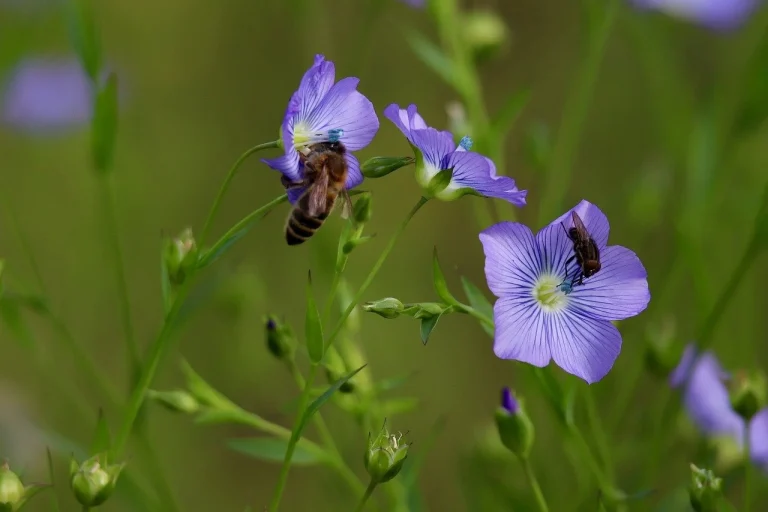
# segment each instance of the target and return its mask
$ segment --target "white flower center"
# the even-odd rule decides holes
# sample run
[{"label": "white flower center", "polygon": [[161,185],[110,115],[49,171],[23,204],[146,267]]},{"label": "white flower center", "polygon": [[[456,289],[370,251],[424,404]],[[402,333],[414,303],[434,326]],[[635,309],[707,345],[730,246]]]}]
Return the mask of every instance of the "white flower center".
[{"label": "white flower center", "polygon": [[563,310],[567,306],[569,301],[568,297],[561,288],[562,278],[553,274],[548,273],[540,275],[534,284],[532,291],[532,295],[542,310],[549,313]]}]

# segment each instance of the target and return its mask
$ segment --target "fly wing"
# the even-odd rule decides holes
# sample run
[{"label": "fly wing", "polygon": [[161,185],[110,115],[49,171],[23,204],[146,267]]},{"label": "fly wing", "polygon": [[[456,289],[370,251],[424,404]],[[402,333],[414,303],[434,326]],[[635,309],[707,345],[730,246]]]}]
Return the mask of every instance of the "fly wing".
[{"label": "fly wing", "polygon": [[309,196],[308,201],[308,214],[312,217],[317,217],[326,212],[327,207],[328,175],[327,170],[323,169],[318,175],[308,192]]},{"label": "fly wing", "polygon": [[582,220],[575,211],[572,211],[572,219],[579,238],[583,242],[590,240],[590,236],[588,231]]}]

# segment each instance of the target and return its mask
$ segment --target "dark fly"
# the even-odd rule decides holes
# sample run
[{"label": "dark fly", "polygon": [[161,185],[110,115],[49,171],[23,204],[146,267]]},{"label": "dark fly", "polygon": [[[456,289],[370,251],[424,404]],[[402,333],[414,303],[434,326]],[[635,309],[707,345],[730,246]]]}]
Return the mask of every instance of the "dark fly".
[{"label": "dark fly", "polygon": [[[566,277],[563,284],[570,280],[566,288],[570,292],[573,286],[583,284],[583,279],[591,277],[601,269],[600,254],[597,244],[590,235],[583,222],[576,212],[572,210],[573,227],[566,229],[564,225],[561,223],[568,237],[573,243],[573,255],[565,261]],[[574,260],[578,266],[573,273],[569,272],[568,267]]]}]

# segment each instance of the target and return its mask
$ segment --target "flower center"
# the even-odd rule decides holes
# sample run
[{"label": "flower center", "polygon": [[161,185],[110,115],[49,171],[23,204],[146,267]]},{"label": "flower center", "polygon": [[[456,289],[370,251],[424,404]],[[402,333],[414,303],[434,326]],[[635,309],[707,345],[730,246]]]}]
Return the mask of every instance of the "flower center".
[{"label": "flower center", "polygon": [[294,126],[293,143],[295,149],[299,150],[310,145],[321,142],[327,142],[336,143],[340,141],[344,134],[344,129],[336,128],[323,132],[313,132],[308,124],[304,121],[300,121]]},{"label": "flower center", "polygon": [[552,274],[544,274],[539,277],[535,283],[532,291],[532,295],[543,310],[547,312],[555,312],[564,309],[568,303],[568,299],[567,295],[561,286],[562,280],[560,277]]}]

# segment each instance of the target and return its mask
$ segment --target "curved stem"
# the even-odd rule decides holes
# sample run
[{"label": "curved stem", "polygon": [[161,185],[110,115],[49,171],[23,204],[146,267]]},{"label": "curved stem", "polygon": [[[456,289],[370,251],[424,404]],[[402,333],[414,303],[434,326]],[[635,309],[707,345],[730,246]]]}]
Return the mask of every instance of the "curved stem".
[{"label": "curved stem", "polygon": [[280,147],[280,141],[273,141],[267,143],[261,144],[253,147],[245,151],[235,162],[230,169],[222,184],[209,213],[205,221],[200,235],[198,238],[198,245],[202,247],[210,229],[213,221],[220,207],[224,197],[231,183],[238,171],[241,165],[253,154],[262,150],[276,148]]},{"label": "curved stem", "polygon": [[395,245],[397,241],[406,228],[412,218],[429,199],[422,196],[394,233],[383,251],[354,297],[337,322],[333,330],[326,341],[326,347],[331,346],[343,327],[345,322],[359,302],[362,296],[370,285]]},{"label": "curved stem", "polygon": [[360,501],[355,509],[355,512],[362,512],[367,502],[371,496],[378,484],[375,481],[371,480],[364,493]]},{"label": "curved stem", "polygon": [[540,512],[548,512],[549,509],[544,496],[529,460],[527,457],[520,457],[519,459],[526,477],[533,492],[534,493],[538,508]]},{"label": "curved stem", "polygon": [[269,508],[270,512],[277,512],[286,483],[291,465],[292,458],[297,442],[300,437],[298,431],[301,425],[301,421],[309,401],[313,381],[319,365],[313,362],[310,366],[310,370],[300,397],[297,415],[288,445],[283,463],[271,502]]}]

